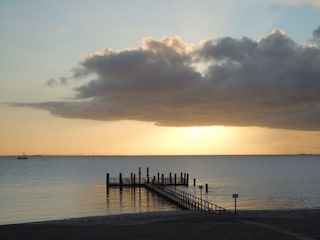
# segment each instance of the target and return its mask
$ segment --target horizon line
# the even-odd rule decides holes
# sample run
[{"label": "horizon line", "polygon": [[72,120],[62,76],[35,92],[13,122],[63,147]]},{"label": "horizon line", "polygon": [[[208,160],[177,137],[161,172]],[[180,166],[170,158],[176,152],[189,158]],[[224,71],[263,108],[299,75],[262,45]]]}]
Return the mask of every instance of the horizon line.
[{"label": "horizon line", "polygon": [[[260,153],[262,154],[31,154],[26,156],[31,157],[168,157],[173,156],[171,157],[196,156],[315,156],[320,155],[320,153],[289,153],[275,154],[269,153],[271,154],[266,154]],[[1,155],[0,153],[0,157],[16,157],[20,155],[9,154],[7,155]]]}]

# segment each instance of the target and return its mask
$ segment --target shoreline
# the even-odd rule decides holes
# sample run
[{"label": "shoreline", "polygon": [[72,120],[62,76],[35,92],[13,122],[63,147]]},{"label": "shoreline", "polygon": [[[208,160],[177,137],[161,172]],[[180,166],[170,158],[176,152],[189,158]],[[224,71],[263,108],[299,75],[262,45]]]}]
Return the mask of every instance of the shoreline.
[{"label": "shoreline", "polygon": [[[194,214],[207,214],[199,212],[188,210],[182,210],[176,209],[178,210],[154,211],[139,212],[125,213],[117,213],[106,215],[98,215],[78,217],[63,218],[59,219],[37,220],[33,220],[24,222],[8,223],[0,224],[0,226],[18,225],[41,224],[52,224],[50,223],[61,224],[66,223],[75,224],[84,222],[88,221],[93,222],[96,220],[102,221],[101,220],[108,222],[108,219],[115,219],[120,220],[124,218],[131,218],[136,219],[148,217],[155,217],[164,216],[168,217],[173,216],[180,216]],[[320,215],[320,208],[303,208],[299,209],[274,209],[252,210],[237,210],[236,216],[232,210],[227,214],[221,214],[220,216],[228,217],[253,218],[283,218],[302,217],[306,215]],[[219,216],[218,214],[212,213],[208,216]]]},{"label": "shoreline", "polygon": [[237,215],[231,214],[208,214],[186,210],[182,211],[149,212],[137,213],[129,213],[113,215],[89,217],[26,223],[18,224],[0,225],[0,239],[75,239],[79,240],[84,239],[176,239],[197,239],[201,238],[220,239],[294,239],[309,240],[320,239],[320,209],[297,209],[295,210],[239,210]]}]

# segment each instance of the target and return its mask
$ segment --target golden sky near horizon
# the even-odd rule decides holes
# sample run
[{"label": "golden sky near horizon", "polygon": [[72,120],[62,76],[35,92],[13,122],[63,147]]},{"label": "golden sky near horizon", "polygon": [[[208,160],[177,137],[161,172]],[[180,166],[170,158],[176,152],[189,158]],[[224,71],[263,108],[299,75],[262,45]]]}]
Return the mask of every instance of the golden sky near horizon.
[{"label": "golden sky near horizon", "polygon": [[[55,155],[149,155],[220,154],[282,154],[319,153],[318,135],[313,132],[308,132],[280,130],[252,127],[223,127],[219,126],[207,127],[156,127],[151,123],[132,121],[124,121],[108,123],[100,121],[64,119],[50,116],[48,113],[35,110],[30,112],[27,108],[23,111],[16,109],[16,111],[8,111],[2,119],[2,136],[1,155],[14,155],[26,150],[26,154]],[[34,118],[30,118],[31,113]]]}]

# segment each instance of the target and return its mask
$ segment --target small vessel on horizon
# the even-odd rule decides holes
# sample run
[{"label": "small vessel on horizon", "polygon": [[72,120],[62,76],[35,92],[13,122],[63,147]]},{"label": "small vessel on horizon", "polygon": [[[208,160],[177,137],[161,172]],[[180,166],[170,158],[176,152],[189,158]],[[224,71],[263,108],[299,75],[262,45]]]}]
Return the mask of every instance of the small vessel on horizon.
[{"label": "small vessel on horizon", "polygon": [[25,155],[25,153],[23,153],[16,158],[18,159],[28,159],[28,156]]}]

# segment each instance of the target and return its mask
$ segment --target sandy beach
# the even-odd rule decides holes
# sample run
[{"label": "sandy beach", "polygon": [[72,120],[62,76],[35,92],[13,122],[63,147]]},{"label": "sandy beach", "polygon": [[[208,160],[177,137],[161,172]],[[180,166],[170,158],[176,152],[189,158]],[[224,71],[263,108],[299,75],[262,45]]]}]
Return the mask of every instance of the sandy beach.
[{"label": "sandy beach", "polygon": [[32,239],[36,240],[45,239],[75,239],[79,240],[86,239],[157,239],[161,240],[180,239],[283,239],[296,239],[305,240],[320,239],[320,210],[300,210],[282,211],[241,211],[236,215],[232,214],[226,215],[207,214],[189,211],[152,212],[91,217],[51,221],[20,224],[4,225],[0,226],[0,239],[4,240],[9,239]]}]

